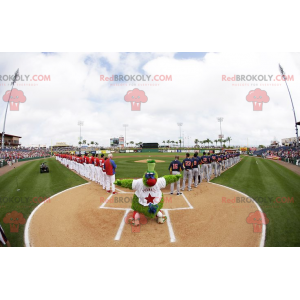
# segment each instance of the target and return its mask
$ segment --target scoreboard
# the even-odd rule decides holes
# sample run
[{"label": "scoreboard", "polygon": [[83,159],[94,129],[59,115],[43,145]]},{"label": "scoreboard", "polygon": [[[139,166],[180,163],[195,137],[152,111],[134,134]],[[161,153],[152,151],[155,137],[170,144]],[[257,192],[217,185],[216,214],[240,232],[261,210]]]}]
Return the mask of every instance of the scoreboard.
[{"label": "scoreboard", "polygon": [[153,149],[154,148],[158,148],[158,143],[143,143],[142,146],[142,148],[148,148]]}]

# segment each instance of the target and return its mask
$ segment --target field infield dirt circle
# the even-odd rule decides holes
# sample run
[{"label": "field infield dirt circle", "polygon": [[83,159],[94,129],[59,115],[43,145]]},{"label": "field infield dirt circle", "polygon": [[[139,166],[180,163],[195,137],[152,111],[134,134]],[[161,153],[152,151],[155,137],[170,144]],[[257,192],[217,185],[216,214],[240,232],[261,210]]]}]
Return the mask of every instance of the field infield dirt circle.
[{"label": "field infield dirt circle", "polygon": [[[136,163],[147,163],[148,161],[148,159],[143,160],[133,161]],[[162,163],[166,161],[160,160],[155,159],[156,164],[157,163]]]},{"label": "field infield dirt circle", "polygon": [[161,225],[156,223],[155,219],[149,219],[137,229],[126,223],[126,219],[132,212],[130,208],[133,194],[132,190],[121,188],[116,196],[108,193],[95,183],[91,183],[70,189],[51,198],[49,202],[40,206],[33,215],[29,224],[28,234],[30,246],[109,246],[113,247],[122,246],[238,246],[259,246],[262,238],[262,233],[254,232],[253,225],[246,222],[248,215],[258,209],[254,202],[237,203],[232,200],[238,197],[246,197],[243,194],[219,185],[203,182],[198,187],[189,192],[185,191],[179,196],[169,194],[169,187],[163,190],[165,201],[163,211],[168,217],[167,222]]}]

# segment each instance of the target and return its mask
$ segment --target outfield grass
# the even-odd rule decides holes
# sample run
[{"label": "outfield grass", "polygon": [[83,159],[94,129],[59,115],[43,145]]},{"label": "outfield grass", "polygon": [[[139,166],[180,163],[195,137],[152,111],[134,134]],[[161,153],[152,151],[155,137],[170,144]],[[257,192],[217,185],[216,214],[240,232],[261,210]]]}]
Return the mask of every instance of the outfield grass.
[{"label": "outfield grass", "polygon": [[[256,200],[266,214],[269,221],[266,232],[266,241],[265,246],[300,246],[300,176],[273,161],[252,157],[244,157],[242,161],[227,171],[219,177],[214,179],[213,182],[233,188],[245,193]],[[293,199],[294,203],[288,201],[282,197]]]},{"label": "outfield grass", "polygon": [[[19,225],[19,233],[10,233],[10,225],[3,222],[4,215],[9,212],[16,211],[23,214],[24,218],[27,219],[31,212],[39,203],[41,199],[32,199],[35,197],[47,198],[65,189],[87,182],[79,176],[72,172],[52,158],[51,158],[29,162],[5,174],[0,177],[0,221],[12,246],[24,246],[24,240],[23,238],[25,225]],[[50,172],[40,174],[39,165],[44,161],[49,165]],[[18,186],[21,191],[17,191],[17,180],[18,182]],[[11,200],[3,199],[5,197],[9,198]],[[51,201],[50,203],[44,205],[51,205]]]}]

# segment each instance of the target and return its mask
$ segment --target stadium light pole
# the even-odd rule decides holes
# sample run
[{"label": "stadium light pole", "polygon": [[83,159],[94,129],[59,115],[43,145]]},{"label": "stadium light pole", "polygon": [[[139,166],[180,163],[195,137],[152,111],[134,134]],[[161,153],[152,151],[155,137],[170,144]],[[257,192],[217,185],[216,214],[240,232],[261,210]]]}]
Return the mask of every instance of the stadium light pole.
[{"label": "stadium light pole", "polygon": [[287,79],[284,71],[281,65],[279,63],[279,69],[286,84],[290,98],[291,102],[294,115],[295,122],[296,134],[296,145],[298,149],[299,145],[299,141],[298,134],[297,121],[294,107],[293,102],[289,88],[287,84],[287,80],[285,79]]},{"label": "stadium light pole", "polygon": [[84,122],[82,121],[78,121],[78,124],[80,128],[80,138],[79,136],[80,140],[80,149],[79,154],[81,154],[81,138],[82,140],[81,131],[81,126],[85,125],[84,124]]},{"label": "stadium light pole", "polygon": [[181,148],[181,139],[182,141],[181,132],[181,128],[183,124],[184,123],[177,123],[178,127],[179,125],[180,131],[180,150]]},{"label": "stadium light pole", "polygon": [[222,148],[222,137],[223,137],[222,133],[221,122],[223,121],[223,117],[219,117],[218,119],[217,117],[218,122],[220,122],[220,127],[221,139],[220,137],[221,142],[220,140],[221,148]]},{"label": "stadium light pole", "polygon": [[4,120],[4,122],[2,136],[2,151],[4,148],[4,138],[5,132],[6,118],[7,114],[8,106],[11,96],[12,91],[15,83],[16,81],[17,76],[19,76],[19,70],[18,68],[14,75],[12,83],[12,87],[10,93],[9,98],[7,102],[6,110]]},{"label": "stadium light pole", "polygon": [[128,124],[123,124],[123,126],[125,129],[125,144],[124,147],[126,144],[126,129],[128,126]]}]

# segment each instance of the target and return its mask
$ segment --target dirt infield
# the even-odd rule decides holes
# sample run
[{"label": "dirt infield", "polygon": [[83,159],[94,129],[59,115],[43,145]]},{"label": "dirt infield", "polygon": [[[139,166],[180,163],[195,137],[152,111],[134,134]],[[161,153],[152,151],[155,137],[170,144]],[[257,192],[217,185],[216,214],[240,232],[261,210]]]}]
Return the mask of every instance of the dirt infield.
[{"label": "dirt infield", "polygon": [[[146,159],[144,160],[135,161],[133,162],[140,163],[147,163],[148,160]],[[160,160],[155,159],[156,164],[157,163],[162,163],[166,161]]]},{"label": "dirt infield", "polygon": [[185,191],[182,196],[169,195],[169,189],[163,190],[165,197],[164,213],[168,216],[168,221],[160,226],[155,220],[148,220],[146,224],[139,226],[140,232],[132,232],[136,229],[124,222],[131,212],[131,199],[134,193],[130,190],[123,189],[116,195],[109,194],[94,182],[71,189],[51,198],[50,203],[46,203],[40,206],[33,216],[29,226],[29,238],[31,246],[161,246],[259,246],[262,234],[253,232],[253,225],[246,222],[249,213],[254,212],[258,209],[254,203],[232,203],[229,199],[246,196],[222,186],[204,182],[190,192]]}]

